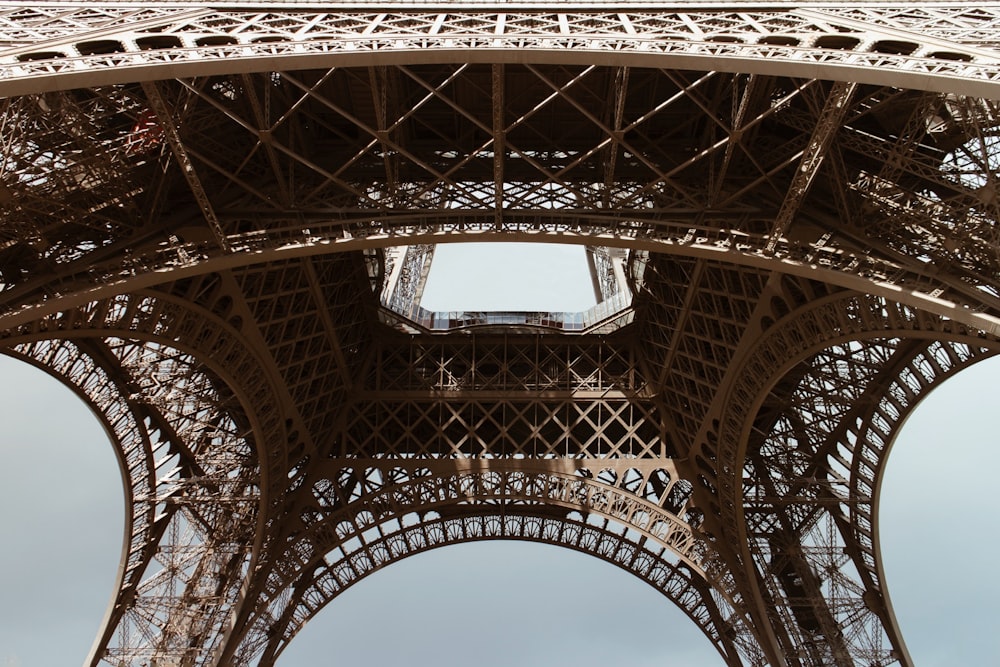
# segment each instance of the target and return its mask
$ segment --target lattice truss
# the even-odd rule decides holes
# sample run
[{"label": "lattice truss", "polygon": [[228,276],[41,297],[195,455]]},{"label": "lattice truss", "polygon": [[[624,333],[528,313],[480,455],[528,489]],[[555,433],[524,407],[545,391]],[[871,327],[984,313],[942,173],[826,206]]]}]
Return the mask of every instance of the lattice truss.
[{"label": "lattice truss", "polygon": [[[874,339],[867,346],[856,342],[834,345],[813,357],[795,387],[776,388],[767,401],[785,403],[780,409],[767,405],[757,416],[753,429],[763,440],[752,448],[745,467],[744,504],[750,553],[764,579],[772,611],[782,617],[776,625],[790,630],[786,650],[804,663],[850,665],[860,660],[875,664],[891,652],[874,619],[884,607],[877,551],[874,541],[876,519],[872,500],[893,426],[908,411],[924,386],[973,362],[979,351],[968,347]],[[817,612],[816,599],[825,601]]]},{"label": "lattice truss", "polygon": [[[29,7],[0,1],[0,342],[3,351],[43,367],[76,389],[104,421],[125,475],[129,528],[119,582],[88,665],[272,665],[301,627],[354,582],[410,554],[463,541],[508,538],[546,542],[590,553],[641,577],[686,612],[729,665],[911,665],[888,599],[877,544],[877,494],[889,447],[905,415],[939,382],[1000,348],[1000,239],[997,234],[1000,148],[1000,6],[754,3],[721,9],[570,6],[561,11],[499,7],[320,10],[248,2],[226,9],[185,2],[36,3]],[[573,242],[595,248],[595,278],[606,297],[628,283],[633,305],[601,327],[574,336],[534,319],[431,334],[406,318],[436,243],[482,240]]]},{"label": "lattice truss", "polygon": [[72,384],[102,417],[113,437],[123,470],[127,473],[131,530],[119,578],[120,591],[113,604],[117,626],[104,629],[105,658],[114,665],[121,657],[128,660],[160,658],[188,661],[204,650],[200,642],[214,638],[227,621],[249,563],[249,543],[255,531],[259,481],[248,425],[240,425],[225,408],[231,399],[219,393],[212,378],[188,355],[163,345],[109,338],[98,340],[46,340],[15,346],[14,353],[40,364]]}]

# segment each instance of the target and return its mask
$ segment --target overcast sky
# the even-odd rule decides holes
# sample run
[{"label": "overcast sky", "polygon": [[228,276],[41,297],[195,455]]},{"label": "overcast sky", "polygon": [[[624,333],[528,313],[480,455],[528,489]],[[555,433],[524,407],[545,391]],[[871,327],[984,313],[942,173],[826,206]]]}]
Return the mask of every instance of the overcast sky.
[{"label": "overcast sky", "polygon": [[[721,665],[721,660],[696,628],[663,597],[632,576],[595,558],[545,545],[493,542],[450,547],[410,558],[364,580],[342,595],[300,634],[279,663],[288,666],[341,665],[488,666],[513,665],[647,665],[695,667]],[[72,394],[39,371],[0,356],[0,662],[0,667],[60,667],[82,663],[107,604],[120,553],[123,522],[121,480],[111,448],[96,421]],[[1000,525],[995,511],[1000,502],[991,497],[1000,460],[995,417],[1000,361],[986,361],[961,375],[930,396],[906,425],[893,452],[882,497],[882,543],[891,595],[916,666],[995,665],[1000,649],[999,579],[994,562]],[[561,260],[577,271],[569,287],[591,293],[579,247],[559,258],[504,257],[510,293],[549,295],[555,304],[482,303],[479,307],[572,310],[555,291],[568,270]],[[480,295],[495,293],[495,277],[476,285],[468,268],[485,266],[487,258],[465,257],[462,277],[443,280]],[[538,266],[550,272],[542,275],[531,273]]]}]

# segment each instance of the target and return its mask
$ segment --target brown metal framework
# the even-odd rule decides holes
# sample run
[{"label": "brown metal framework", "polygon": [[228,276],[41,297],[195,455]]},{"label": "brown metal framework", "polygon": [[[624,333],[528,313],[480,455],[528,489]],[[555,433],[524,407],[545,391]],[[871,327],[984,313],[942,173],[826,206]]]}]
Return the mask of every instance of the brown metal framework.
[{"label": "brown metal framework", "polygon": [[[124,472],[129,527],[116,590],[87,665],[270,665],[313,615],[360,578],[414,553],[464,541],[505,538],[541,541],[593,554],[646,580],[685,612],[731,665],[911,665],[884,586],[877,540],[879,483],[891,442],[908,411],[940,381],[1000,349],[1000,3],[769,2],[603,3],[407,3],[404,9],[364,1],[319,10],[302,3],[107,2],[0,3],[0,346],[74,386],[106,425]],[[628,250],[629,310],[602,326],[571,334],[543,320],[431,332],[382,305],[386,248],[472,240],[555,242]]]}]

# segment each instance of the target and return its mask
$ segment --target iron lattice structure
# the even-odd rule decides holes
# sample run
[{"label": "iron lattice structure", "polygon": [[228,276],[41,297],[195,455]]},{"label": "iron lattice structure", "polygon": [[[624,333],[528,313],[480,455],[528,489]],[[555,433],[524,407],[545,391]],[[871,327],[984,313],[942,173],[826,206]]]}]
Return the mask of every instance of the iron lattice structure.
[{"label": "iron lattice structure", "polygon": [[[726,665],[911,665],[883,583],[877,538],[879,482],[894,434],[919,399],[945,378],[1000,349],[998,162],[1000,154],[1000,3],[811,2],[533,3],[298,3],[0,2],[0,345],[75,387],[107,427],[126,479],[127,529],[117,588],[87,665],[271,665],[307,621],[355,581],[410,554],[465,541],[506,538],[540,541],[590,553],[642,578],[681,608],[713,643]],[[589,245],[599,292],[631,295],[587,319],[548,314],[438,316],[415,311],[421,270],[436,244],[473,240],[556,242]]]}]

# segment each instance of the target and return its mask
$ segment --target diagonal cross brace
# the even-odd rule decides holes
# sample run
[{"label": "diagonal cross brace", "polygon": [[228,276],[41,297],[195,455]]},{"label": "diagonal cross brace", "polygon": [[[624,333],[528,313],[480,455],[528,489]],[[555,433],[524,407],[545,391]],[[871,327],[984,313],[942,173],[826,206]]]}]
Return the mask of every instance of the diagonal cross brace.
[{"label": "diagonal cross brace", "polygon": [[773,253],[780,239],[784,235],[806,197],[827,152],[846,115],[849,101],[857,87],[855,82],[835,82],[821,111],[812,134],[777,215],[773,223],[765,249],[768,254]]},{"label": "diagonal cross brace", "polygon": [[151,107],[169,142],[173,153],[181,168],[183,174],[209,226],[216,241],[223,251],[228,253],[230,249],[219,220],[213,208],[203,185],[198,177],[193,164],[185,148],[166,102],[163,98],[156,82],[149,81],[141,83]]}]

